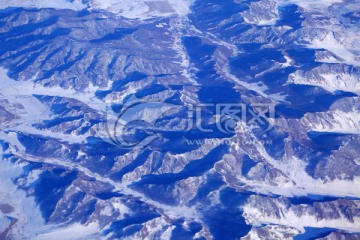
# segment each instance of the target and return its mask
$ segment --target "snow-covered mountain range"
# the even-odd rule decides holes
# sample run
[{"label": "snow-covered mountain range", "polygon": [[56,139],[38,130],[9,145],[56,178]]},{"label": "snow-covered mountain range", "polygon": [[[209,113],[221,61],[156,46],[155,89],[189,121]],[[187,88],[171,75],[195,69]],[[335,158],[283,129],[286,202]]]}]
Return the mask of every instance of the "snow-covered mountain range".
[{"label": "snow-covered mountain range", "polygon": [[[0,239],[221,239],[320,239],[335,240],[360,239],[360,2],[356,0],[141,0],[128,1],[118,0],[0,0],[0,226]],[[231,114],[219,115],[218,106],[247,108],[248,115],[245,119],[233,118]],[[258,106],[274,106],[274,116],[262,110]],[[197,121],[189,125],[195,113]]]}]

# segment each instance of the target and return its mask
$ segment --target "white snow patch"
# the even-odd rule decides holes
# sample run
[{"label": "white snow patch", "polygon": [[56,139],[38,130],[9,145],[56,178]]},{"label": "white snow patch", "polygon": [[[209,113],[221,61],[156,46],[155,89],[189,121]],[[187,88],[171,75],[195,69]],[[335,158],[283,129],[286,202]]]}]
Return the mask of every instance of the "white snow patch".
[{"label": "white snow patch", "polygon": [[36,205],[33,197],[27,197],[25,192],[18,189],[18,187],[13,183],[13,179],[17,177],[23,173],[22,164],[16,163],[12,163],[5,159],[1,159],[0,178],[0,203],[5,204],[9,204],[15,211],[5,215],[13,218],[18,220],[12,228],[10,233],[15,236],[19,239],[23,236],[29,236],[29,233],[33,233],[39,230],[43,230],[48,228],[41,217],[40,211]]},{"label": "white snow patch", "polygon": [[350,112],[345,112],[338,110],[329,112],[319,113],[308,113],[301,119],[302,125],[307,126],[310,130],[314,131],[323,132],[329,132],[351,134],[360,134],[360,112],[355,109]]},{"label": "white snow patch", "polygon": [[261,211],[261,209],[255,208],[247,205],[243,208],[244,212],[244,216],[250,223],[256,225],[264,224],[274,224],[293,227],[303,231],[304,233],[306,227],[310,227],[325,228],[325,227],[345,230],[351,232],[358,232],[360,229],[359,223],[360,219],[359,217],[355,217],[353,222],[348,221],[344,219],[317,219],[316,216],[307,214],[301,215],[297,214],[293,211],[284,209],[281,210],[282,217],[278,218],[274,216],[269,216]]},{"label": "white snow patch", "polygon": [[166,17],[174,15],[181,16],[187,15],[190,11],[190,6],[194,0],[134,0],[130,1],[114,0],[90,0],[88,6],[82,3],[81,0],[75,0],[71,2],[67,0],[12,0],[0,0],[0,9],[3,9],[11,7],[34,8],[44,8],[67,9],[78,11],[88,8],[89,10],[96,9],[100,9],[117,14],[126,18],[135,19],[147,19],[155,17]]},{"label": "white snow patch", "polygon": [[[309,194],[342,197],[353,197],[360,198],[360,178],[356,178],[352,181],[348,180],[341,180],[337,179],[332,181],[316,179],[312,178],[306,171],[306,163],[293,156],[286,156],[281,160],[276,160],[268,154],[263,145],[259,144],[257,147],[256,155],[261,158],[275,168],[281,171],[290,181],[284,182],[277,182],[277,186],[270,185],[266,183],[250,181],[242,179],[243,182],[252,188],[252,190],[259,193],[280,195],[289,197],[294,196],[305,196]],[[243,128],[240,130],[250,138],[245,140],[253,140],[257,138],[247,128]],[[239,145],[238,147],[238,151],[243,151]],[[286,139],[287,144],[292,139]]]},{"label": "white snow patch", "polygon": [[183,16],[187,15],[190,11],[190,6],[194,0],[136,0],[130,1],[108,0],[91,0],[90,5],[92,9],[100,9],[108,11],[130,19],[146,19],[156,17],[165,17],[173,15]]},{"label": "white snow patch", "polygon": [[329,31],[324,38],[315,38],[313,39],[311,44],[307,46],[310,48],[321,49],[325,49],[333,53],[342,59],[348,64],[356,66],[360,66],[360,62],[357,60],[356,56],[347,49],[344,44],[343,44],[334,37],[334,33],[330,32]]},{"label": "white snow patch", "polygon": [[283,55],[286,60],[286,62],[284,63],[282,63],[282,68],[284,68],[292,66],[292,65],[294,62],[289,56],[285,55]]},{"label": "white snow patch", "polygon": [[[326,181],[315,179],[308,175],[305,170],[306,166],[302,161],[294,157],[290,159],[288,159],[286,163],[282,162],[278,163],[274,160],[267,159],[270,163],[287,175],[295,184],[286,184],[277,186],[273,186],[262,184],[257,184],[253,186],[253,190],[260,193],[269,194],[273,194],[291,197],[292,196],[305,196],[309,194],[321,195],[325,196],[344,197],[360,197],[360,188],[358,187],[360,184],[360,178],[356,178],[352,181],[345,180],[341,180],[337,179],[332,181]],[[250,185],[252,183],[246,183]]]},{"label": "white snow patch", "polygon": [[276,0],[261,0],[263,1],[251,2],[250,7],[250,9],[241,13],[241,15],[244,19],[246,23],[253,24],[260,26],[264,26],[275,25],[279,15],[278,14],[278,1]]},{"label": "white snow patch", "polygon": [[67,0],[10,0],[12,1],[6,0],[0,0],[0,9],[11,7],[33,8],[46,8],[65,9],[69,9],[77,11],[78,11],[83,9],[87,7],[80,1],[82,0],[75,0],[71,2]]},{"label": "white snow patch", "polygon": [[319,9],[323,9],[328,7],[334,4],[343,2],[343,0],[320,0],[322,1],[316,0],[282,0],[281,3],[282,5],[287,4],[295,4],[305,9],[310,10]]},{"label": "white snow patch", "polygon": [[99,227],[97,223],[94,222],[87,225],[82,225],[78,223],[62,228],[57,229],[51,232],[47,233],[40,234],[31,239],[36,240],[46,240],[50,239],[55,240],[64,240],[85,239],[91,239],[90,237],[94,237],[93,239],[98,239],[92,235],[96,235],[99,231]]},{"label": "white snow patch", "polygon": [[308,85],[318,86],[328,91],[333,93],[339,90],[356,93],[356,94],[360,94],[360,80],[357,76],[345,73],[346,74],[339,73],[337,74],[329,72],[327,73],[319,73],[319,75],[302,76],[295,72],[289,76],[288,83],[303,84]]},{"label": "white snow patch", "polygon": [[[7,110],[18,117],[5,127],[7,131],[21,132],[46,136],[62,140],[71,143],[77,143],[86,141],[86,136],[79,136],[72,134],[55,133],[48,130],[39,130],[32,125],[40,123],[44,120],[48,120],[52,118],[51,111],[36,98],[32,95],[40,95],[55,96],[67,98],[75,98],[80,101],[99,112],[105,112],[104,102],[95,98],[94,94],[95,90],[93,86],[89,86],[86,92],[78,92],[72,89],[64,89],[60,87],[53,87],[51,88],[45,87],[40,84],[35,84],[29,81],[15,81],[7,76],[7,70],[0,67],[0,79],[1,83],[0,96],[0,100],[4,100],[8,103],[5,107]],[[2,134],[3,139],[9,139],[11,135],[6,136]],[[15,141],[10,141],[18,147],[21,146]]]}]

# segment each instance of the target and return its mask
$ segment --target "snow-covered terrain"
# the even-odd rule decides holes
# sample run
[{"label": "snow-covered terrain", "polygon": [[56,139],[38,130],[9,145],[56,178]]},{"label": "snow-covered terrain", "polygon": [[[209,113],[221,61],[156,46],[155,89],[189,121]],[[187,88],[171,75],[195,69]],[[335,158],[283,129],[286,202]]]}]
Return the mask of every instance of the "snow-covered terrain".
[{"label": "snow-covered terrain", "polygon": [[[110,0],[42,0],[0,1],[0,239],[70,239],[235,239],[321,239],[334,240],[360,239],[360,34],[360,5],[357,0],[247,0],[136,0],[132,1]],[[265,111],[268,106],[275,111]]]}]

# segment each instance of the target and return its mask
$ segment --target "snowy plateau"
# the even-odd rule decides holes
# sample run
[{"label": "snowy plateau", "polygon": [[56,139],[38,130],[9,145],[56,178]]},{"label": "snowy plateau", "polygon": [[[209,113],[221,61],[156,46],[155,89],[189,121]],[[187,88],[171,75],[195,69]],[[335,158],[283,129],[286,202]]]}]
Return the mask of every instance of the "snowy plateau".
[{"label": "snowy plateau", "polygon": [[0,240],[96,240],[100,239],[161,240],[287,240],[360,240],[360,0],[0,0]]}]

